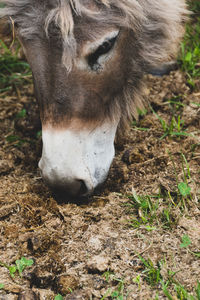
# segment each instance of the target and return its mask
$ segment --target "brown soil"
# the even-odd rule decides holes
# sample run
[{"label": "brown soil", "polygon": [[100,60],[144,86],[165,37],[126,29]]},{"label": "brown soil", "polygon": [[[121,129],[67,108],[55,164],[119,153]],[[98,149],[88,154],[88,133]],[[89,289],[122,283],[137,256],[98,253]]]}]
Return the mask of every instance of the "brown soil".
[{"label": "brown soil", "polygon": [[[32,86],[25,86],[23,89],[0,95],[0,187],[0,261],[10,265],[23,256],[34,259],[34,265],[23,272],[23,277],[16,276],[12,280],[7,269],[0,266],[0,283],[4,283],[4,289],[0,291],[0,299],[53,299],[56,294],[66,295],[66,299],[101,299],[110,289],[116,291],[120,283],[113,278],[123,279],[124,299],[154,299],[157,292],[160,299],[165,299],[161,285],[156,283],[153,287],[145,280],[144,265],[138,255],[139,254],[146,259],[150,258],[156,267],[162,260],[161,273],[163,280],[168,280],[169,270],[176,272],[175,278],[192,294],[200,276],[200,259],[185,248],[180,248],[181,238],[186,233],[191,239],[190,251],[200,252],[200,106],[200,90],[192,91],[187,85],[185,76],[179,70],[161,78],[148,76],[146,93],[152,107],[156,113],[169,123],[173,114],[180,115],[184,122],[183,130],[192,135],[185,136],[168,136],[160,140],[163,133],[162,127],[156,115],[150,111],[137,122],[137,126],[132,127],[127,137],[116,146],[116,157],[111,168],[109,178],[100,191],[90,198],[75,201],[54,198],[40,177],[37,166],[41,150],[41,140],[35,136],[40,128],[37,106],[33,97]],[[133,190],[141,195],[151,195],[160,193],[159,206],[156,213],[159,221],[151,224],[151,231],[144,223],[139,226],[131,226],[131,220],[136,219],[141,222],[142,211],[128,205],[128,195],[132,195]],[[191,199],[186,200],[185,209],[171,203],[165,194],[170,193],[173,199],[177,198],[177,183],[184,180],[181,154],[184,154],[189,165],[191,177],[187,179],[191,189]],[[170,226],[165,226],[162,217],[164,209],[170,207],[171,221]],[[166,102],[173,97],[184,105],[176,107]],[[22,119],[16,116],[25,107],[28,115]],[[108,270],[114,274],[108,280],[104,273]],[[139,285],[132,280],[141,274]],[[173,288],[169,286],[169,290],[174,293]],[[142,131],[137,128],[149,128]],[[188,167],[184,165],[186,172]],[[104,299],[112,299],[108,296]]]}]

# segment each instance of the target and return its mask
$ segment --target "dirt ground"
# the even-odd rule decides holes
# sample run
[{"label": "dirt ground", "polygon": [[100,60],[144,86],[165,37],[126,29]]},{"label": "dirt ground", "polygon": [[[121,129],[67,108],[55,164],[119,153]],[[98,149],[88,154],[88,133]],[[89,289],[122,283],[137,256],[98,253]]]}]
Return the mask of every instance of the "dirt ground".
[{"label": "dirt ground", "polygon": [[[163,281],[168,280],[170,271],[175,273],[176,281],[185,287],[189,293],[193,293],[200,276],[200,259],[194,253],[200,252],[200,80],[196,82],[196,90],[187,87],[186,77],[179,69],[161,78],[148,76],[146,94],[150,104],[156,114],[149,109],[131,128],[128,135],[116,145],[116,155],[107,181],[101,189],[88,199],[73,201],[69,199],[55,199],[41,179],[37,166],[41,151],[41,138],[36,136],[40,129],[37,106],[33,96],[33,89],[31,85],[1,95],[0,100],[0,245],[0,261],[10,265],[23,256],[34,260],[34,264],[24,270],[22,277],[16,275],[13,280],[6,267],[0,267],[0,284],[4,284],[4,288],[0,291],[0,299],[12,300],[17,299],[53,299],[59,293],[67,299],[156,299],[166,299],[160,283],[152,285],[148,282],[144,265],[138,255],[146,259],[150,258],[156,267],[160,262],[160,271]],[[142,211],[134,206],[129,198],[135,192],[139,195],[158,195],[154,199],[159,199],[155,221],[142,222]],[[184,121],[183,130],[187,134],[183,136],[169,134],[162,140],[163,130],[157,115],[170,124],[173,115],[177,119],[179,114]],[[191,188],[191,195],[182,206],[174,202],[178,201],[177,182],[184,182],[184,174],[189,169],[188,184]],[[190,250],[180,247],[181,237],[188,234],[191,241]],[[123,297],[119,298],[110,292],[119,290]],[[17,114],[25,108],[26,116],[20,118]],[[170,212],[169,218],[163,219],[167,208]],[[172,98],[180,104],[168,103]],[[174,294],[173,286],[169,286],[169,291]],[[138,221],[139,225],[135,226],[134,220]],[[183,159],[183,153],[188,163]],[[134,278],[139,278],[139,282]]]}]

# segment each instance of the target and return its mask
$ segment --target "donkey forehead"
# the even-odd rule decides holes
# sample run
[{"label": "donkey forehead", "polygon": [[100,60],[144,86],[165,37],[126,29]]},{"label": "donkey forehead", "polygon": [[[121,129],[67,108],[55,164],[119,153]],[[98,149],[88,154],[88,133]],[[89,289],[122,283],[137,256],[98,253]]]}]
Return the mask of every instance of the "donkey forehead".
[{"label": "donkey forehead", "polygon": [[68,36],[71,37],[74,35],[79,37],[78,41],[83,40],[94,40],[98,34],[101,35],[101,32],[107,30],[110,26],[125,27],[132,27],[133,23],[137,31],[144,16],[141,7],[136,0],[129,2],[114,0],[51,0],[43,0],[45,1],[38,0],[34,1],[28,0],[17,0],[15,5],[9,8],[8,12],[13,18],[19,26],[19,31],[21,36],[29,40],[33,38],[35,35],[43,37],[45,30],[47,35],[61,34],[63,40],[66,41]]}]

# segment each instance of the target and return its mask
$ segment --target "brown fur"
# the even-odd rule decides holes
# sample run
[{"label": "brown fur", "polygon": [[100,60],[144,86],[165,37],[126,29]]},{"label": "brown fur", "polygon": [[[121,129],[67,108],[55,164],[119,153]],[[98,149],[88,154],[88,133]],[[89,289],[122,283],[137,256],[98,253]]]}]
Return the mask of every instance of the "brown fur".
[{"label": "brown fur", "polygon": [[[54,126],[61,126],[73,118],[82,120],[101,121],[107,118],[116,118],[121,117],[121,125],[125,125],[133,117],[137,116],[137,107],[142,105],[141,95],[142,75],[147,69],[169,59],[176,54],[183,31],[183,21],[187,12],[184,0],[49,0],[2,0],[6,4],[6,8],[0,10],[0,17],[11,16],[15,22],[18,33],[26,51],[28,60],[32,67],[35,84],[36,93],[41,109],[41,117],[44,124],[50,120]],[[81,71],[77,69],[76,62],[82,55],[82,48],[86,41],[92,42],[104,32],[108,31],[110,27],[120,28],[120,36],[117,43],[114,56],[100,74],[90,71]]]}]

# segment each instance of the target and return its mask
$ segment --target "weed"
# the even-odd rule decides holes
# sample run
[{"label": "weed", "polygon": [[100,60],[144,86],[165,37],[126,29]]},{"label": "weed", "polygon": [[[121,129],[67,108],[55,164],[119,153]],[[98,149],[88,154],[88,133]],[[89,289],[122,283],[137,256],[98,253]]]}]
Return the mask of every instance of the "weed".
[{"label": "weed", "polygon": [[0,283],[0,290],[4,288],[4,284]]},{"label": "weed", "polygon": [[159,297],[157,292],[156,295],[154,299],[155,300],[159,300]]},{"label": "weed", "polygon": [[105,272],[103,275],[105,278],[106,276],[106,281],[109,282],[111,280],[115,285],[117,282],[117,286],[114,291],[110,288],[107,290],[105,294],[101,299],[102,300],[106,299],[108,297],[114,300],[125,300],[126,298],[126,296],[124,294],[124,280],[122,279],[116,278],[114,274],[109,271]]},{"label": "weed", "polygon": [[167,287],[168,287],[168,283],[163,283],[165,282],[161,281],[162,289],[165,296],[170,300],[174,300],[174,298],[168,290]]},{"label": "weed", "polygon": [[199,282],[197,282],[197,286],[195,289],[196,296],[194,296],[187,291],[181,284],[177,282],[173,284],[174,292],[177,294],[175,295],[170,293],[168,289],[168,283],[163,283],[165,282],[161,281],[162,287],[163,292],[167,298],[167,299],[172,300],[176,299],[185,300],[200,300],[200,286]]},{"label": "weed", "polygon": [[[152,196],[146,195],[145,196],[141,195],[142,196],[137,195],[135,191],[133,189],[132,191],[132,195],[127,197],[131,200],[126,205],[130,208],[134,208],[137,212],[140,220],[134,219],[131,220],[131,225],[136,228],[138,227],[142,224],[146,224],[148,223],[152,224],[155,219],[157,218],[157,214],[156,213],[159,205],[159,201],[160,195],[156,195]],[[157,201],[152,201],[153,198],[157,199]],[[153,228],[148,228],[151,229]]]},{"label": "weed", "polygon": [[185,248],[189,246],[191,243],[191,241],[188,235],[184,235],[182,238],[182,243],[180,245],[181,248]]},{"label": "weed", "polygon": [[197,282],[197,286],[195,290],[195,291],[197,295],[197,299],[200,300],[200,283],[198,280]]},{"label": "weed", "polygon": [[200,17],[198,16],[200,9],[200,4],[199,0],[195,0],[193,1],[189,1],[190,9],[194,12],[198,14],[194,15],[194,19],[195,17],[196,22],[192,22],[186,26],[186,32],[185,37],[181,45],[181,51],[179,57],[179,62],[181,67],[184,72],[186,72],[188,80],[187,80],[189,85],[193,88],[195,87],[195,79],[199,78],[200,74],[199,62],[200,60],[200,42],[199,38],[200,32]]},{"label": "weed", "polygon": [[169,124],[154,111],[152,107],[151,108],[151,109],[153,113],[157,118],[160,122],[161,125],[164,132],[164,133],[160,138],[161,141],[163,139],[167,136],[173,137],[174,136],[178,137],[185,136],[191,136],[192,134],[186,132],[183,127],[184,127],[184,120],[182,120],[180,115],[176,116],[178,117],[176,119],[175,116],[173,116]]},{"label": "weed", "polygon": [[22,273],[24,270],[26,268],[32,265],[33,265],[34,261],[32,259],[28,259],[24,257],[20,257],[22,258],[20,260],[16,260],[14,265],[9,265],[1,261],[0,262],[0,266],[2,267],[6,267],[4,268],[8,269],[10,275],[13,279],[15,276],[16,272],[18,272],[19,276],[22,277]]},{"label": "weed", "polygon": [[63,296],[59,294],[55,296],[54,300],[63,300]]},{"label": "weed", "polygon": [[138,127],[133,124],[133,128],[132,129],[136,131],[149,131],[150,129],[151,128]]},{"label": "weed", "polygon": [[42,137],[42,131],[41,130],[36,133],[36,138],[39,139]]},{"label": "weed", "polygon": [[175,96],[170,99],[168,100],[167,101],[166,103],[168,103],[170,107],[171,108],[176,111],[185,106],[184,105],[181,101],[180,101],[182,97],[183,96]]},{"label": "weed", "polygon": [[[142,262],[145,268],[143,272],[142,272],[144,275],[144,279],[149,285],[153,286],[160,285],[162,286],[162,290],[167,299],[171,300],[175,299],[186,300],[200,300],[200,284],[198,280],[197,285],[195,289],[196,297],[188,293],[188,291],[173,277],[175,276],[177,272],[172,272],[174,271],[168,270],[167,273],[168,277],[166,281],[163,280],[161,273],[161,268],[163,264],[163,262],[162,261],[158,262],[156,266],[153,263],[150,259],[147,260],[142,257],[139,254],[138,256]],[[170,285],[171,286],[171,291],[173,287],[175,294],[177,295],[172,294],[169,290]],[[140,275],[136,277],[137,281],[134,280],[134,282],[141,282],[140,281]],[[139,281],[138,280],[139,277]]]},{"label": "weed", "polygon": [[111,298],[114,299],[119,300],[123,300],[124,298],[124,281],[120,279],[114,278],[114,280],[118,282],[118,285],[116,290],[111,293]]},{"label": "weed", "polygon": [[31,143],[31,141],[23,139],[16,135],[10,135],[6,137],[6,141],[11,144],[17,147],[21,147],[23,144],[29,142],[27,143]]},{"label": "weed", "polygon": [[192,104],[197,105],[195,106],[200,107],[200,103],[192,102]]},{"label": "weed", "polygon": [[132,281],[138,285],[139,291],[141,288],[141,275],[136,276],[138,277],[132,279]]},{"label": "weed", "polygon": [[187,248],[187,251],[199,258],[200,258],[200,252],[195,252],[191,251],[188,247],[192,244],[191,240],[188,235],[186,235],[186,234],[182,236],[182,243],[180,244],[180,248]]},{"label": "weed", "polygon": [[27,114],[26,109],[22,109],[18,114],[17,112],[16,118],[19,119],[26,117],[26,112]]},{"label": "weed", "polygon": [[178,189],[180,193],[183,197],[185,197],[190,195],[191,189],[187,184],[188,183],[182,182],[181,181],[178,185]]},{"label": "weed", "polygon": [[143,274],[145,274],[145,280],[152,286],[153,286],[159,283],[162,277],[161,276],[160,271],[161,271],[159,263],[158,264],[157,266],[154,266],[153,261],[152,263],[151,259],[146,260],[142,257],[139,255],[140,260],[142,261],[145,267],[145,271],[144,269]]},{"label": "weed", "polygon": [[114,276],[114,273],[108,270],[109,271],[107,271],[103,273],[103,277],[105,277],[106,282],[109,282],[111,276]]},{"label": "weed", "polygon": [[139,258],[142,262],[145,268],[143,272],[145,281],[152,286],[154,286],[158,284],[162,280],[161,271],[161,264],[159,261],[156,267],[150,259],[146,260],[142,257],[143,256],[138,255]]},{"label": "weed", "polygon": [[0,92],[3,92],[9,90],[14,86],[18,85],[23,84],[26,82],[30,82],[30,80],[32,77],[30,69],[28,63],[19,59],[19,51],[21,46],[17,43],[16,46],[14,53],[10,50],[6,44],[1,40],[0,41]]},{"label": "weed", "polygon": [[175,287],[174,287],[177,294],[178,295],[176,295],[178,299],[185,300],[195,300],[195,297],[193,295],[189,294],[187,290],[180,284],[176,284]]},{"label": "weed", "polygon": [[191,199],[192,202],[191,189],[191,188],[188,183],[188,179],[191,179],[191,175],[189,165],[184,154],[181,153],[181,160],[183,175],[184,175],[182,179],[184,181],[179,182],[178,176],[177,173],[176,168],[173,157],[172,157],[171,153],[168,153],[173,165],[174,171],[176,177],[177,189],[178,189],[177,194],[177,201],[180,209],[183,211],[187,209],[187,205],[188,207]]},{"label": "weed", "polygon": [[[23,144],[27,143],[32,144],[36,143],[35,142],[35,140],[33,139],[27,138],[29,139],[24,139],[17,135],[11,135],[13,134],[9,135],[6,137],[6,141],[10,144],[14,146],[19,148],[23,146]],[[36,133],[36,138],[40,139],[39,138],[39,136],[38,138]]]},{"label": "weed", "polygon": [[191,10],[195,13],[199,14],[200,10],[200,4],[199,0],[191,0],[193,1],[188,1],[189,6],[190,10]]},{"label": "weed", "polygon": [[162,211],[161,215],[162,227],[165,229],[171,229],[176,222],[173,217],[171,210],[172,210],[171,205],[169,205],[168,208],[164,208]]},{"label": "weed", "polygon": [[137,111],[139,117],[142,117],[146,115],[148,111],[147,109],[143,109],[143,110],[138,108]]}]

